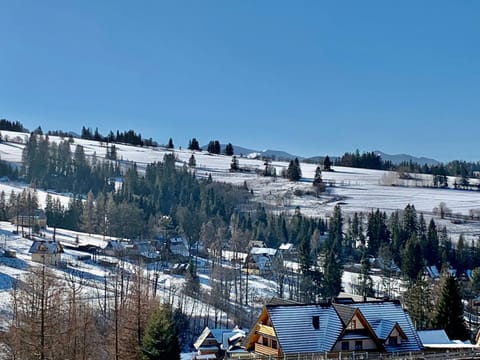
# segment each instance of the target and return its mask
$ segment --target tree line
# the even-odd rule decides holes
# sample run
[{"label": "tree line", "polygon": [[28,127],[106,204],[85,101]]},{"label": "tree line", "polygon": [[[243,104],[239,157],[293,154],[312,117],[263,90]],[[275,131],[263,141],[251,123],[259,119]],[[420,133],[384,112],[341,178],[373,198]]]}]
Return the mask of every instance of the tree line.
[{"label": "tree line", "polygon": [[131,129],[127,131],[121,132],[117,130],[115,135],[113,131],[109,132],[107,136],[102,136],[97,127],[93,132],[91,128],[87,128],[83,125],[81,132],[81,138],[84,139],[97,141],[101,142],[116,143],[123,143],[132,145],[137,146],[159,146],[152,138],[147,139],[143,139],[141,135],[136,133],[135,131]]}]

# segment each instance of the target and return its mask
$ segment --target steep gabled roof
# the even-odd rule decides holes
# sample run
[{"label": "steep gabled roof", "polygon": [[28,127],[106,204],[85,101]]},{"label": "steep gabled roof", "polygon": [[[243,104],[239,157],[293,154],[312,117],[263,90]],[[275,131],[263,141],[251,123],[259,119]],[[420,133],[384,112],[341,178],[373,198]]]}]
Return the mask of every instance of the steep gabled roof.
[{"label": "steep gabled roof", "polygon": [[378,338],[384,341],[389,337],[395,328],[396,328],[403,339],[407,339],[406,335],[399,324],[396,322],[386,319],[382,319],[378,321],[376,321],[371,324]]},{"label": "steep gabled roof", "polygon": [[388,336],[396,325],[400,328],[402,337],[405,336],[400,345],[391,345],[387,342],[383,343],[387,352],[410,351],[422,351],[423,345],[417,333],[409,316],[401,307],[400,303],[396,302],[365,302],[363,303],[356,303],[353,305],[361,311],[364,316],[374,329],[379,339],[386,340],[385,335],[388,331]]},{"label": "steep gabled roof", "polygon": [[[302,352],[322,352],[331,351],[343,329],[342,323],[334,308],[329,304],[327,305],[267,305],[266,307],[272,324],[276,334],[279,346],[283,354]],[[313,316],[319,316],[319,329],[315,329],[312,323]]]},{"label": "steep gabled roof", "polygon": [[29,250],[29,253],[36,254],[52,254],[63,253],[63,248],[61,244],[57,242],[51,241],[45,241],[35,240]]},{"label": "steep gabled roof", "polygon": [[348,325],[357,310],[356,308],[351,306],[339,304],[335,304],[332,306],[334,306],[342,322],[344,327]]},{"label": "steep gabled roof", "polygon": [[[343,304],[333,304],[333,306],[336,310],[342,320],[343,325],[342,340],[348,339],[361,338],[370,338],[377,346],[378,350],[384,350],[383,344],[372,326],[368,321],[363,314],[360,309],[355,306],[355,303],[347,303]],[[349,329],[348,327],[354,317],[358,318],[363,325],[363,329]]]}]

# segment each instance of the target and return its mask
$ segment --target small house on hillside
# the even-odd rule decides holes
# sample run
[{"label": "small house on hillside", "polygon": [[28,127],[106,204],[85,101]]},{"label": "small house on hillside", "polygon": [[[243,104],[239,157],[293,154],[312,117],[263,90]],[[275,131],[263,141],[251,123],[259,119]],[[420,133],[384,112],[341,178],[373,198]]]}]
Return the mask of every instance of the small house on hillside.
[{"label": "small house on hillside", "polygon": [[243,268],[244,271],[250,274],[261,275],[270,273],[272,270],[272,265],[276,257],[281,256],[281,255],[277,249],[261,247],[254,247],[250,249],[250,250],[246,258]]},{"label": "small house on hillside", "polygon": [[10,221],[12,224],[20,226],[31,227],[37,226],[42,229],[45,229],[47,225],[47,218],[44,211],[41,209],[35,209],[35,210],[23,212],[11,218]]},{"label": "small house on hillside", "polygon": [[188,241],[185,239],[181,237],[174,237],[170,239],[169,240],[169,244],[170,254],[185,257],[189,257],[189,248]]},{"label": "small house on hillside", "polygon": [[428,276],[429,279],[434,280],[438,280],[440,277],[440,273],[436,265],[431,265],[433,266],[426,266],[425,269],[425,275]]},{"label": "small house on hillside", "polygon": [[63,252],[63,247],[59,242],[51,241],[35,240],[32,245],[29,251],[32,261],[45,264],[45,265],[58,266],[61,264],[61,255]]},{"label": "small house on hillside", "polygon": [[246,332],[243,330],[236,327],[233,329],[227,329],[223,328],[219,329],[211,329],[207,326],[194,343],[195,350],[197,351],[193,358],[198,360],[203,359],[213,359],[234,358],[242,355],[246,355],[247,353],[241,345],[246,336]]},{"label": "small house on hillside", "polygon": [[120,257],[126,255],[126,249],[125,244],[120,241],[116,240],[109,240],[107,244],[103,250],[104,255]]},{"label": "small house on hillside", "polygon": [[137,241],[133,241],[125,245],[125,251],[127,256],[144,260],[145,261],[151,261],[155,260],[159,258],[159,253],[155,250],[154,246],[151,245],[147,242]]},{"label": "small house on hillside", "polygon": [[280,251],[284,259],[294,259],[296,256],[297,251],[293,243],[282,243],[279,247],[279,251]]},{"label": "small house on hillside", "polygon": [[248,245],[249,250],[250,249],[255,247],[260,248],[266,248],[266,243],[260,240],[251,240]]}]

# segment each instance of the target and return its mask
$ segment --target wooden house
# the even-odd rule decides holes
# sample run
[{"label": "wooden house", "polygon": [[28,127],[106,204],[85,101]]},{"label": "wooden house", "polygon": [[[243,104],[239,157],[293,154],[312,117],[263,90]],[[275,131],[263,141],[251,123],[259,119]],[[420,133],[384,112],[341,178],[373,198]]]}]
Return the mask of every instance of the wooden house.
[{"label": "wooden house", "polygon": [[217,329],[211,329],[207,326],[194,343],[194,347],[197,351],[193,358],[198,360],[203,359],[219,359],[240,357],[247,354],[245,350],[242,346],[242,341],[245,339],[246,333],[245,331],[236,327],[233,329],[227,329],[223,328]]},{"label": "wooden house", "polygon": [[121,241],[115,240],[109,240],[107,244],[103,250],[103,254],[110,256],[114,256],[119,257],[126,256],[126,244],[122,243]]},{"label": "wooden house", "polygon": [[274,260],[282,254],[276,249],[263,247],[254,247],[250,249],[242,269],[250,274],[263,275],[267,274],[271,272]]},{"label": "wooden house", "polygon": [[423,349],[422,343],[407,313],[403,311],[399,302],[377,301],[356,303],[352,301],[351,303],[330,303],[309,305],[301,304],[290,304],[266,305],[256,323],[246,342],[246,350],[260,355],[275,356],[283,356],[302,353],[329,353],[361,351],[394,353],[399,352],[417,352]]},{"label": "wooden house", "polygon": [[29,251],[32,261],[42,263],[46,265],[57,266],[61,265],[61,255],[63,252],[63,247],[59,242],[51,241],[35,240],[32,245]]},{"label": "wooden house", "polygon": [[41,209],[37,209],[30,211],[21,213],[11,218],[10,221],[12,224],[20,226],[29,227],[37,226],[42,229],[45,229],[47,225],[47,218],[44,211]]}]

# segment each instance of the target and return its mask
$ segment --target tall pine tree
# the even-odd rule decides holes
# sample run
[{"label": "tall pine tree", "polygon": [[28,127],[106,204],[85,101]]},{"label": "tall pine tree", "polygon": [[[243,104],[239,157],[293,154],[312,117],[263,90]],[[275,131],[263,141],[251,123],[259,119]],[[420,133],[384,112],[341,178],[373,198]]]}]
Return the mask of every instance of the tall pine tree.
[{"label": "tall pine tree", "polygon": [[147,325],[140,349],[142,356],[142,360],[162,360],[167,359],[176,360],[180,360],[180,347],[177,333],[175,325],[173,321],[173,316],[171,308],[167,305],[163,305],[162,307],[154,311]]},{"label": "tall pine tree", "polygon": [[441,292],[436,306],[436,310],[433,322],[435,327],[444,329],[451,340],[452,339],[466,340],[470,337],[464,321],[463,312],[462,293],[456,279],[451,275],[447,273],[442,280]]}]

